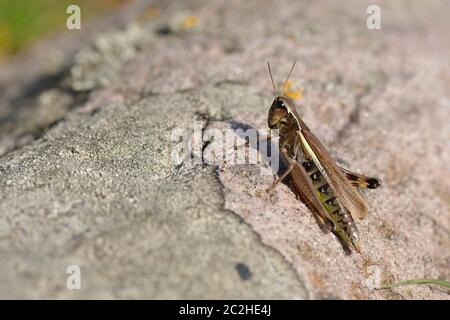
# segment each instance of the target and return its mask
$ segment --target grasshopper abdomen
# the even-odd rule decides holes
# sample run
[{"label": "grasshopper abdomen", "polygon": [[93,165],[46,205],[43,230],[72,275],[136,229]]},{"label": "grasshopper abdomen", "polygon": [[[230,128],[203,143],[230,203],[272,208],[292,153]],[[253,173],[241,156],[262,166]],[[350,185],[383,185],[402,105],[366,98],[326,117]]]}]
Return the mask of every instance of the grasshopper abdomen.
[{"label": "grasshopper abdomen", "polygon": [[313,186],[322,205],[329,214],[332,219],[330,222],[334,227],[334,231],[342,238],[346,239],[347,243],[351,243],[357,252],[361,252],[361,248],[359,240],[359,236],[357,228],[353,218],[346,208],[340,203],[333,190],[321,174],[319,170],[313,161],[303,160],[301,162],[311,180]]}]

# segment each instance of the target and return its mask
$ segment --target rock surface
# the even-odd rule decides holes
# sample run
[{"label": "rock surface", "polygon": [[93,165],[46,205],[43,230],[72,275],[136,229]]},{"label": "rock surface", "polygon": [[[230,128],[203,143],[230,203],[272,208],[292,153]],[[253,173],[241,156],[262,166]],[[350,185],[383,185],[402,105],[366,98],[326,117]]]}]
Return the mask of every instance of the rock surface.
[{"label": "rock surface", "polygon": [[[31,52],[6,66],[0,81],[0,259],[0,298],[234,298],[449,299],[449,291],[436,286],[415,286],[379,291],[369,287],[378,276],[383,283],[415,278],[450,279],[450,148],[447,141],[450,134],[450,82],[449,3],[445,1],[380,1],[383,30],[366,29],[366,7],[372,3],[361,1],[302,2],[216,1],[204,5],[204,1],[140,2],[127,10],[122,25],[104,23],[100,33],[90,32],[76,51],[73,43],[80,40],[68,32],[66,49],[58,42],[49,42],[42,62]],[[347,255],[334,236],[322,233],[313,217],[288,186],[282,184],[270,194],[264,192],[274,177],[260,174],[265,164],[216,166],[191,161],[175,164],[171,155],[177,143],[172,136],[175,129],[192,129],[195,121],[204,121],[205,127],[223,130],[240,124],[245,127],[266,128],[268,106],[273,98],[265,63],[270,60],[278,84],[296,58],[298,64],[291,79],[304,89],[298,108],[307,123],[341,164],[351,169],[382,178],[383,188],[363,192],[371,208],[367,219],[357,221],[364,253]],[[82,274],[82,290],[66,289],[66,267],[79,264]],[[52,68],[24,68],[20,65],[50,63],[58,61]],[[207,153],[213,144],[204,143],[201,147]]]}]

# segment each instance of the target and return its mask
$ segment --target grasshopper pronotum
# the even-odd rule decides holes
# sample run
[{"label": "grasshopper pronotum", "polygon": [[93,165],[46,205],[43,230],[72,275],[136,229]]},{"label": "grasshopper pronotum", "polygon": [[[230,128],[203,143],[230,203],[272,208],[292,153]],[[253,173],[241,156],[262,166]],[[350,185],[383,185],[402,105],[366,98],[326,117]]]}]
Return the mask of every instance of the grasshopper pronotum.
[{"label": "grasshopper pronotum", "polygon": [[380,186],[380,180],[351,172],[337,165],[320,141],[309,129],[297,112],[293,100],[284,95],[286,84],[295,66],[295,61],[284,83],[281,93],[278,95],[269,62],[268,67],[274,91],[275,98],[269,110],[268,117],[268,123],[269,129],[279,129],[279,150],[283,158],[288,164],[288,168],[273,184],[268,190],[273,189],[277,184],[289,175],[292,179],[292,185],[305,203],[314,213],[323,229],[334,232],[348,250],[354,249],[360,253],[361,247],[357,228],[352,216],[356,216],[361,219],[365,217],[368,211],[368,206],[354,186],[373,189]]}]

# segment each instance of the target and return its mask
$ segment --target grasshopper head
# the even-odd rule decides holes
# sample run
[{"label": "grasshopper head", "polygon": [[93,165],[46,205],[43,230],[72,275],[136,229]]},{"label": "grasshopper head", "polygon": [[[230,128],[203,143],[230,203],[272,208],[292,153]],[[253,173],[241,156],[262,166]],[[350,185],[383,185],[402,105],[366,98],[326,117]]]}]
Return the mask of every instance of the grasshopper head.
[{"label": "grasshopper head", "polygon": [[286,117],[290,112],[295,111],[295,107],[290,99],[286,97],[278,96],[274,100],[269,110],[268,117],[268,127],[271,129],[277,128],[279,123],[286,120]]},{"label": "grasshopper head", "polygon": [[268,126],[270,129],[277,128],[278,123],[286,116],[288,112],[286,107],[284,103],[281,99],[280,97],[276,97],[273,102],[269,110],[268,119]]},{"label": "grasshopper head", "polygon": [[271,81],[273,86],[275,98],[269,110],[268,119],[268,126],[270,129],[279,128],[283,123],[286,124],[287,122],[287,116],[289,113],[293,113],[297,116],[294,105],[293,101],[284,95],[285,90],[290,76],[295,66],[296,62],[295,60],[284,83],[280,94],[277,94],[277,91],[275,83],[273,79],[270,63],[268,61],[268,68]]}]

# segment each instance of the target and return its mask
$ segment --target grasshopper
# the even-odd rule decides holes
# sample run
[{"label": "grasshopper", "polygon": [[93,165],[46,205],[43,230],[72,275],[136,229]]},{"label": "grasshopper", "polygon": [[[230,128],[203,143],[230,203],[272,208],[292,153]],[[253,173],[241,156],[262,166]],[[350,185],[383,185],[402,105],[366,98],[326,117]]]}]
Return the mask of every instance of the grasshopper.
[{"label": "grasshopper", "polygon": [[320,141],[311,131],[297,112],[293,100],[284,95],[286,84],[295,66],[295,61],[285,81],[280,94],[278,95],[269,62],[268,64],[269,74],[273,85],[275,98],[269,110],[268,117],[268,128],[279,130],[279,153],[288,165],[287,169],[272,185],[268,190],[269,191],[275,188],[277,184],[290,175],[291,179],[291,184],[302,200],[313,212],[322,230],[333,232],[342,243],[345,250],[349,252],[353,249],[361,254],[361,246],[358,231],[353,216],[361,219],[365,217],[368,211],[368,205],[358,192],[355,187],[374,189],[381,185],[381,180],[349,171],[337,165]]}]

